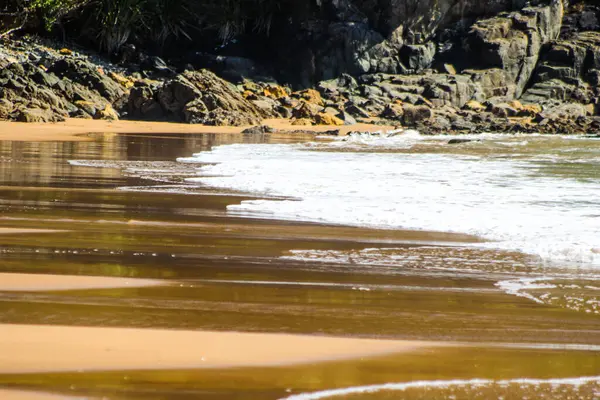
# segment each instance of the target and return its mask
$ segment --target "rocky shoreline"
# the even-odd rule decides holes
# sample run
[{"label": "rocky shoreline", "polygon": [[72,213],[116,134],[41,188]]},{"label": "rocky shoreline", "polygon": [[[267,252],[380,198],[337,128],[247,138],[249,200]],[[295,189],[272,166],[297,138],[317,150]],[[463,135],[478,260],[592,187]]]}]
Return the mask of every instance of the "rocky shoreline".
[{"label": "rocky shoreline", "polygon": [[[403,45],[402,66],[411,67],[401,71],[350,74],[341,72],[337,78],[321,81],[309,88],[300,88],[278,83],[275,79],[250,77],[230,83],[206,69],[196,69],[191,65],[178,70],[157,57],[135,68],[110,63],[93,54],[82,53],[27,37],[4,38],[0,43],[0,120],[31,122],[53,122],[76,118],[116,120],[168,121],[219,126],[256,126],[249,133],[262,131],[261,122],[268,118],[286,118],[299,127],[310,125],[350,125],[360,122],[415,128],[424,134],[452,134],[490,132],[566,134],[596,133],[600,128],[600,38],[599,7],[587,5],[571,6],[559,0],[553,0],[475,21],[460,39],[460,50],[454,49],[451,57],[439,49],[442,43]],[[370,54],[379,64],[387,58],[381,54]],[[359,62],[366,53],[360,53],[355,61]]]}]

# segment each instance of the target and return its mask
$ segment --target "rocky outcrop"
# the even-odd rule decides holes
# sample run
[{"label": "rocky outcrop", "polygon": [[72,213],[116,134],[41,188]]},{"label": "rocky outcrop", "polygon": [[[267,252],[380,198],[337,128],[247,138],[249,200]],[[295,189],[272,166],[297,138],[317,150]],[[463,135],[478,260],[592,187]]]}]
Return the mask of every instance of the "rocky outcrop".
[{"label": "rocky outcrop", "polygon": [[[563,9],[562,0],[552,0],[551,4],[545,6],[527,7],[519,11],[477,22],[473,25],[464,42],[465,52],[470,61],[477,69],[494,70],[501,70],[500,77],[503,84],[501,93],[497,93],[498,84],[487,85],[485,79],[479,79],[486,97],[494,97],[498,94],[507,99],[520,97],[536,66],[540,50],[544,44],[558,37],[563,16]],[[472,75],[490,74],[489,70],[485,72],[472,71]]]},{"label": "rocky outcrop", "polygon": [[172,116],[177,120],[193,123],[219,126],[228,125],[251,125],[259,123],[262,119],[274,115],[244,98],[235,86],[219,78],[213,73],[207,70],[199,71],[187,71],[168,81],[160,88],[157,94],[157,99],[168,117]]},{"label": "rocky outcrop", "polygon": [[114,119],[118,117],[109,100],[102,97],[92,84],[84,85],[65,76],[60,77],[32,63],[27,62],[23,63],[12,63],[0,70],[0,99],[2,99],[2,119],[29,122],[50,122],[61,121],[68,117],[107,119]]},{"label": "rocky outcrop", "polygon": [[600,96],[600,32],[582,32],[567,40],[559,40],[552,43],[543,55],[532,79],[532,86],[523,94],[523,100],[527,102],[534,102],[550,107],[566,102],[573,102],[594,107]]}]

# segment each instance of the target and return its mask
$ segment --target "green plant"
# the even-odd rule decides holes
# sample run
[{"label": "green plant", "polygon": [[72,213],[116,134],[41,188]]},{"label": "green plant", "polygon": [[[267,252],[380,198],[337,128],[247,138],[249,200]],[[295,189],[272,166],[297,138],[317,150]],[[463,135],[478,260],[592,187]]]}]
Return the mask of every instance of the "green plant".
[{"label": "green plant", "polygon": [[95,10],[95,15],[99,17],[98,20],[97,36],[101,49],[109,53],[117,52],[121,46],[126,43],[134,31],[139,30],[143,30],[146,26],[146,7],[149,0],[95,0],[94,4]]},{"label": "green plant", "polygon": [[198,30],[202,19],[200,15],[197,11],[199,2],[192,0],[151,0],[147,3],[149,10],[152,10],[148,18],[149,22],[148,26],[150,36],[153,40],[162,49],[169,40],[177,40],[183,38],[191,41],[191,30]]},{"label": "green plant", "polygon": [[7,0],[0,8],[0,37],[5,36],[11,33],[19,30],[27,26],[32,27],[39,27],[49,32],[55,24],[60,22],[61,19],[73,10],[86,4],[88,0]]},{"label": "green plant", "polygon": [[44,28],[48,31],[63,17],[73,10],[84,5],[87,0],[29,0],[29,9],[34,12],[39,16],[43,23]]}]

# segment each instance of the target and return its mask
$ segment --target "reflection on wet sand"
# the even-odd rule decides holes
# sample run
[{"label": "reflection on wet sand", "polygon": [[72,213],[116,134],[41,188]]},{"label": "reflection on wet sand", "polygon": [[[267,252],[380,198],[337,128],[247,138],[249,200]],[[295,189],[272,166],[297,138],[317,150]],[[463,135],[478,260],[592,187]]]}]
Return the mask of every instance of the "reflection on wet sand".
[{"label": "reflection on wet sand", "polygon": [[[251,215],[231,215],[225,207],[254,197],[250,194],[220,193],[196,187],[186,194],[124,191],[114,188],[148,185],[148,181],[124,170],[68,164],[67,160],[153,161],[168,169],[174,160],[231,141],[267,142],[288,139],[234,135],[96,135],[91,142],[48,143],[0,142],[0,229],[58,230],[63,232],[0,235],[0,319],[3,329],[20,323],[20,333],[0,334],[0,345],[17,344],[29,334],[48,338],[50,326],[65,326],[64,342],[42,362],[31,353],[30,365],[38,365],[35,373],[7,373],[13,364],[6,356],[0,363],[0,386],[113,398],[249,398],[274,399],[305,392],[397,382],[484,378],[496,380],[522,378],[550,379],[599,375],[600,322],[596,315],[563,307],[559,301],[544,303],[509,294],[496,283],[517,280],[542,269],[535,259],[519,253],[474,248],[477,238],[433,232],[388,231],[260,219]],[[255,365],[225,369],[194,369],[205,348],[224,358],[227,352],[208,347],[201,330],[336,336],[348,339],[332,339],[308,364],[271,367]],[[140,287],[109,286],[60,286],[61,290],[21,292],[3,290],[1,273],[51,275],[64,282],[99,277],[164,281],[169,284]],[[230,359],[268,360],[266,350],[276,359],[292,351],[305,361],[311,347],[293,342],[241,342],[235,339]],[[462,344],[443,347],[422,347],[410,352],[384,355],[349,343],[360,338],[368,339],[378,349],[395,353],[376,339],[409,340]],[[100,333],[94,352],[75,346],[109,326],[123,345],[114,352],[104,351]],[[159,328],[168,336],[147,346],[135,335],[148,333]],[[557,282],[593,292],[593,282]],[[68,352],[77,351],[85,365],[70,363]],[[179,355],[186,357],[187,363],[156,362]],[[519,388],[493,389],[495,393],[520,395]],[[131,339],[142,358],[129,357]],[[184,341],[169,335],[178,331],[190,337]],[[393,394],[375,393],[373,398],[398,398]],[[343,355],[359,358],[320,362]],[[41,357],[48,348],[41,346],[36,354]],[[49,373],[59,364],[63,372]],[[302,342],[323,339],[299,337]],[[127,368],[114,357],[131,363]],[[428,398],[419,392],[410,398]],[[452,395],[452,388],[441,394]],[[577,348],[557,345],[582,345]]]}]

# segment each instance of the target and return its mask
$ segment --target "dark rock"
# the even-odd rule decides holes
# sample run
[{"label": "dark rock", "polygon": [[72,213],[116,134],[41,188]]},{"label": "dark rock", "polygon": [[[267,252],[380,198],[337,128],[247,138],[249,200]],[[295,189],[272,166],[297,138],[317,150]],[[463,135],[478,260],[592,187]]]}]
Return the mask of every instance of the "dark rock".
[{"label": "dark rock", "polygon": [[472,28],[466,41],[466,45],[469,49],[468,54],[480,65],[486,68],[498,68],[504,71],[508,80],[515,83],[514,93],[507,94],[513,97],[520,97],[536,65],[542,45],[558,37],[563,13],[563,5],[561,0],[552,0],[548,6],[527,7],[518,12],[514,12],[502,17],[497,17],[487,20],[477,22]]},{"label": "dark rock", "polygon": [[159,120],[164,119],[164,113],[161,106],[156,99],[153,89],[148,85],[143,86],[139,85],[131,89],[127,107],[129,118],[140,118],[146,120]]},{"label": "dark rock", "polygon": [[404,125],[409,126],[414,126],[418,123],[431,119],[434,115],[434,111],[430,108],[426,106],[415,106],[407,104],[403,104],[403,121]]},{"label": "dark rock", "polygon": [[141,57],[142,59],[140,65],[141,70],[145,71],[149,71],[156,72],[163,76],[170,76],[175,75],[175,70],[167,65],[167,64],[162,58],[155,56],[148,56],[142,55]]},{"label": "dark rock", "polygon": [[350,114],[348,112],[344,111],[341,112],[336,115],[336,116],[343,121],[344,121],[344,125],[353,125],[357,123],[356,119]]},{"label": "dark rock", "polygon": [[258,123],[264,118],[274,115],[256,106],[244,98],[234,86],[206,70],[200,71],[187,71],[164,84],[158,93],[157,97],[160,104],[170,117],[192,123],[197,123],[209,125],[253,125]]},{"label": "dark rock", "polygon": [[105,75],[93,64],[68,58],[64,58],[55,62],[47,71],[50,72],[61,78],[67,78],[72,81],[81,84],[89,89],[97,91],[100,95],[112,103],[114,103],[125,97],[125,92],[120,85]]},{"label": "dark rock", "polygon": [[323,110],[323,107],[316,104],[304,101],[301,101],[298,107],[294,108],[292,112],[292,117],[299,119],[306,118],[311,119],[315,117],[319,113]]},{"label": "dark rock", "polygon": [[475,142],[479,142],[482,140],[473,139],[469,139],[453,138],[448,141],[447,144],[461,144]]},{"label": "dark rock", "polygon": [[427,42],[426,44],[420,45],[406,45],[401,48],[399,52],[400,58],[404,66],[413,72],[419,73],[430,67],[434,59],[436,48],[434,42]]},{"label": "dark rock", "polygon": [[6,99],[0,98],[0,120],[5,120],[10,118],[8,117],[12,114],[14,107],[14,106],[11,102]]},{"label": "dark rock", "polygon": [[57,122],[64,121],[64,118],[56,115],[49,109],[33,108],[21,108],[16,111],[15,116],[15,120],[21,122]]},{"label": "dark rock", "polygon": [[276,132],[274,131],[276,130],[269,126],[265,125],[261,125],[259,126],[255,126],[248,128],[245,129],[241,132],[244,134],[266,134]]},{"label": "dark rock", "polygon": [[344,105],[344,108],[345,112],[349,113],[351,116],[359,118],[368,118],[372,116],[366,110],[361,107],[350,101]]}]

